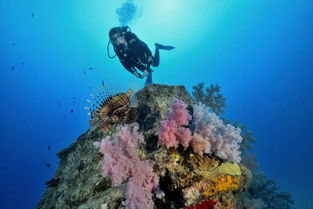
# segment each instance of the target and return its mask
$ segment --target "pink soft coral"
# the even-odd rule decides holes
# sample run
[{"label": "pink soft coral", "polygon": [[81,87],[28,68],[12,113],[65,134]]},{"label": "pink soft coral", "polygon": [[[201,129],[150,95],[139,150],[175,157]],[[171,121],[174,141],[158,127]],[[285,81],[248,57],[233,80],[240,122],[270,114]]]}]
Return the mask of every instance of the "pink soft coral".
[{"label": "pink soft coral", "polygon": [[152,193],[157,187],[158,183],[158,176],[154,173],[151,165],[146,161],[141,160],[138,155],[136,150],[138,141],[143,142],[143,135],[138,133],[139,125],[135,123],[134,124],[118,127],[118,133],[114,136],[112,141],[110,141],[111,137],[108,136],[100,142],[94,144],[99,148],[99,150],[104,156],[102,163],[102,175],[111,177],[113,186],[117,186],[127,180],[127,184],[125,192],[126,201],[125,204],[126,209],[146,209],[153,208]]},{"label": "pink soft coral", "polygon": [[168,148],[171,147],[178,147],[179,144],[181,144],[186,148],[188,147],[191,140],[191,133],[189,129],[181,126],[185,126],[188,125],[189,121],[192,119],[191,116],[186,109],[187,105],[182,101],[178,99],[173,99],[172,102],[171,107],[171,111],[167,112],[165,120],[162,120],[161,123],[159,131],[159,144],[164,145]]}]

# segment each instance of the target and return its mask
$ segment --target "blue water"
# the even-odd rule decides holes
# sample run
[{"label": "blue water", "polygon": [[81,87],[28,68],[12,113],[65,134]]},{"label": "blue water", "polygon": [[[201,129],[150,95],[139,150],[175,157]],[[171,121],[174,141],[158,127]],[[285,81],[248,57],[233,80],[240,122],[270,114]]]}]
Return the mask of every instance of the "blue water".
[{"label": "blue water", "polygon": [[[253,132],[256,139],[255,152],[261,168],[270,177],[274,178],[282,191],[291,192],[295,201],[295,209],[313,209],[313,162],[313,136],[312,132],[313,112],[313,0],[256,0],[252,1],[240,0],[235,1],[207,0],[157,0],[134,0],[139,12],[129,24],[133,31],[154,50],[154,42],[175,45],[176,49],[172,51],[161,51],[161,63],[152,76],[155,83],[174,85],[184,85],[191,93],[191,87],[201,82],[208,84],[220,84],[228,106],[223,117],[242,122]],[[145,81],[138,79],[123,69],[117,59],[109,59],[106,53],[109,29],[119,24],[116,10],[126,1],[118,0],[87,0],[73,1],[49,0],[45,1],[35,0],[1,0],[0,5],[0,113],[1,117],[0,146],[0,209],[34,208],[45,189],[44,182],[53,176],[58,165],[58,160],[55,153],[61,149],[68,146],[89,127],[88,120],[84,107],[91,91],[101,85],[102,80],[121,90],[132,88],[137,90],[143,87]],[[46,167],[46,163],[52,164],[50,168]]]}]

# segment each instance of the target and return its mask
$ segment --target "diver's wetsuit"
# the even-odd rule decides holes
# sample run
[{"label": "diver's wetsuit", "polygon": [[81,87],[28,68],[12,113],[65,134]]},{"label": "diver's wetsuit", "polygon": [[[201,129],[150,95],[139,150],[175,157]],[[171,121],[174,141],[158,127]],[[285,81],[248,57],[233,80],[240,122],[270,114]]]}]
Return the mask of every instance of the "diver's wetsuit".
[{"label": "diver's wetsuit", "polygon": [[137,73],[136,72],[136,68],[141,71],[143,72],[146,70],[149,72],[153,72],[150,68],[151,65],[155,67],[159,65],[160,56],[158,47],[156,47],[154,56],[152,56],[152,54],[146,43],[145,43],[138,38],[134,33],[128,31],[123,33],[123,35],[127,43],[127,46],[121,44],[118,46],[114,46],[114,49],[120,61],[124,67],[126,69],[133,74]]}]

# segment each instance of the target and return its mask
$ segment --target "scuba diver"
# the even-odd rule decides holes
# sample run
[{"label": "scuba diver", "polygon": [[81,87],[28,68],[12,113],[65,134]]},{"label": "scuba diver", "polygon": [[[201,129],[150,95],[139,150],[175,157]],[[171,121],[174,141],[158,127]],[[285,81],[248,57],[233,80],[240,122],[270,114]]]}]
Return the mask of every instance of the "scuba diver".
[{"label": "scuba diver", "polygon": [[[145,85],[152,84],[152,74],[153,70],[149,67],[151,66],[158,67],[160,60],[160,56],[159,49],[167,50],[171,50],[176,47],[170,46],[165,46],[155,42],[155,52],[154,57],[152,54],[146,43],[140,40],[135,34],[131,32],[130,28],[127,26],[120,27],[113,27],[109,32],[109,39],[107,50],[109,58],[113,58],[117,55],[120,61],[124,68],[137,77],[143,79],[146,75],[147,77]],[[109,52],[109,47],[111,43],[116,54],[112,57]],[[141,71],[143,74],[139,73],[137,70]]]}]

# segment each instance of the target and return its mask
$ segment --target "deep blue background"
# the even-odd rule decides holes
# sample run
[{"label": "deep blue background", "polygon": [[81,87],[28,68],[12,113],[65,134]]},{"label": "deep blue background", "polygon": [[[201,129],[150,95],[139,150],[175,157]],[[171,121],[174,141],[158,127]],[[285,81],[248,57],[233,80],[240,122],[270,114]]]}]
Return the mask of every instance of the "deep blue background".
[{"label": "deep blue background", "polygon": [[[270,177],[274,178],[283,191],[291,192],[296,202],[295,206],[299,209],[313,209],[313,177],[313,136],[312,132],[313,114],[313,1],[309,0],[231,0],[170,0],[134,0],[143,14],[130,25],[133,31],[154,50],[154,42],[176,45],[176,49],[170,52],[161,51],[161,66],[155,69],[154,78],[155,83],[174,85],[185,85],[190,92],[192,86],[202,81],[206,84],[219,84],[227,101],[226,118],[242,122],[252,131],[257,139],[255,149],[261,168]],[[2,0],[0,4],[0,113],[1,117],[0,142],[0,208],[33,208],[40,198],[45,188],[44,182],[52,177],[59,162],[55,153],[72,142],[89,127],[88,119],[84,107],[91,91],[100,86],[102,80],[112,85],[113,89],[124,90],[131,88],[137,90],[143,87],[144,81],[137,79],[123,69],[117,59],[111,60],[106,56],[107,32],[112,27],[119,24],[114,10],[122,5],[123,0],[45,0]],[[52,168],[45,167],[45,163],[50,163]],[[48,146],[53,147],[50,152]]]}]

